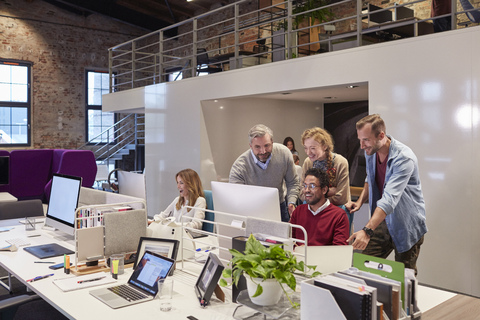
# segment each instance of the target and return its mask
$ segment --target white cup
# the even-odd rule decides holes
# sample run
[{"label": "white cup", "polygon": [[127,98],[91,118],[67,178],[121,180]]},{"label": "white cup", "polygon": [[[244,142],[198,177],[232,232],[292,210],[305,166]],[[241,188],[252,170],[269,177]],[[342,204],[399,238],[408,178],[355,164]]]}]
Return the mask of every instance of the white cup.
[{"label": "white cup", "polygon": [[160,310],[163,311],[170,311],[172,308],[173,285],[173,279],[168,279],[164,278],[157,281],[159,292],[158,290],[158,294],[160,305]]}]

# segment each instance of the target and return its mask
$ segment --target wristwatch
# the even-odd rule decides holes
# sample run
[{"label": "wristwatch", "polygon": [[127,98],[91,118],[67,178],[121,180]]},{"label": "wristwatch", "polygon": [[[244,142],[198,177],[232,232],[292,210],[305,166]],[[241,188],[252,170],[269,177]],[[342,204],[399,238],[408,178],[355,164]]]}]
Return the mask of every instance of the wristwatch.
[{"label": "wristwatch", "polygon": [[365,231],[365,232],[369,237],[370,239],[373,236],[374,232],[375,231],[369,228],[365,227],[361,230]]}]

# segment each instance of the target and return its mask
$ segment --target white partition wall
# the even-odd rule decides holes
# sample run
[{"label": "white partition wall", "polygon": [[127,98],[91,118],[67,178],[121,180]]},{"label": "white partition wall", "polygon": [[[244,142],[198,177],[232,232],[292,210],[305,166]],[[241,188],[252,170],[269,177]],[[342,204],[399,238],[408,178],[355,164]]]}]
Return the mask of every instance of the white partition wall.
[{"label": "white partition wall", "polygon": [[[480,167],[477,163],[480,158],[479,112],[480,70],[480,27],[455,31],[346,50],[226,72],[167,84],[160,84],[144,88],[144,96],[136,107],[146,110],[146,151],[148,208],[151,215],[166,207],[177,193],[174,178],[175,173],[186,167],[199,171],[205,184],[216,178],[215,167],[229,165],[213,163],[230,157],[213,156],[211,141],[207,141],[211,135],[221,135],[225,138],[239,134],[246,137],[246,132],[233,132],[237,119],[219,126],[206,125],[201,101],[244,97],[265,93],[287,91],[357,82],[369,82],[369,113],[380,113],[386,121],[388,133],[412,148],[418,157],[423,190],[426,202],[428,231],[418,262],[420,282],[473,295],[480,296],[480,233],[476,230],[480,225],[480,216],[476,204],[476,191],[480,189]],[[254,112],[245,116],[257,122],[283,122],[282,113],[273,113],[266,120]],[[109,96],[106,111],[134,108],[130,105],[122,107],[122,99],[115,99],[115,93]],[[220,151],[228,155],[236,146]],[[305,129],[312,123],[305,121]]]}]

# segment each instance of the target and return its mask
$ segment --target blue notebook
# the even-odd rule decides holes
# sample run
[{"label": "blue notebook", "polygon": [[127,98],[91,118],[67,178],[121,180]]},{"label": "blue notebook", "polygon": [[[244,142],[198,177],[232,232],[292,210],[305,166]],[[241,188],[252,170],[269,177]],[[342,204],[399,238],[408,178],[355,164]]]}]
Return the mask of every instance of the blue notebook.
[{"label": "blue notebook", "polygon": [[51,243],[49,244],[38,245],[36,246],[24,247],[23,249],[28,252],[32,254],[38,258],[41,259],[59,256],[63,256],[65,254],[69,255],[74,253],[74,251],[68,249],[55,243]]}]

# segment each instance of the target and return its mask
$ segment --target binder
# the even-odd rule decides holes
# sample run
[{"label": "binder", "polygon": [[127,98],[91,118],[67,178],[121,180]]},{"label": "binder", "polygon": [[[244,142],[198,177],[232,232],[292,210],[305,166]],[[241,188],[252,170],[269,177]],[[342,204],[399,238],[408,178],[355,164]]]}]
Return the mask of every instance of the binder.
[{"label": "binder", "polygon": [[[394,318],[393,309],[393,295],[394,285],[383,280],[379,279],[375,279],[370,277],[366,275],[358,274],[351,273],[347,271],[342,271],[338,273],[362,279],[368,285],[377,288],[377,300],[383,304],[383,310],[386,314],[390,320],[398,319],[398,314]],[[397,300],[397,305],[399,303]]]},{"label": "binder", "polygon": [[334,276],[328,276],[318,277],[314,279],[314,285],[329,290],[331,293],[342,312],[348,320],[372,320],[372,293],[364,289],[362,291],[361,287],[354,283],[350,286],[330,278]]}]

